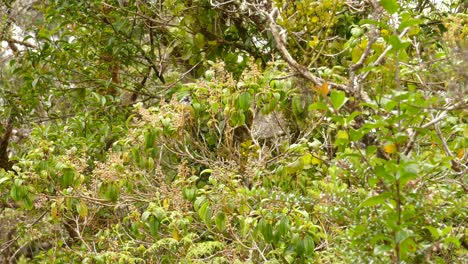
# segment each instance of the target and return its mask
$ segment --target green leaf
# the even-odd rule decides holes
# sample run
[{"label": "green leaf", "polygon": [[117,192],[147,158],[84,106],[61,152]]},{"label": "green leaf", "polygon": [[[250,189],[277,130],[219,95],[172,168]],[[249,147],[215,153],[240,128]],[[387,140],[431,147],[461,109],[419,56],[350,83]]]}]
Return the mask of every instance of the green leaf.
[{"label": "green leaf", "polygon": [[387,29],[389,27],[386,23],[371,19],[363,19],[359,21],[359,25],[366,25],[366,24],[370,25],[374,25],[378,26],[383,29]]},{"label": "green leaf", "polygon": [[10,191],[10,195],[14,201],[19,201],[22,197],[22,186],[19,186],[15,184],[11,189]]},{"label": "green leaf", "polygon": [[392,14],[396,12],[397,12],[400,7],[397,1],[395,0],[381,0],[380,2],[382,6],[388,13]]},{"label": "green leaf", "polygon": [[199,216],[207,226],[208,227],[212,226],[211,225],[211,221],[212,211],[210,207],[208,202],[205,202],[200,208],[198,211]]},{"label": "green leaf", "polygon": [[400,243],[401,252],[402,250],[402,255],[406,255],[407,252],[416,252],[417,248],[417,244],[415,243],[413,239],[409,238],[408,238],[404,240]]},{"label": "green leaf", "polygon": [[440,235],[440,233],[438,229],[432,226],[425,226],[425,227],[431,234],[435,240],[439,239]]},{"label": "green leaf", "polygon": [[278,225],[278,233],[282,236],[286,235],[289,231],[290,227],[289,226],[289,218],[285,216],[281,219],[281,220]]},{"label": "green leaf", "polygon": [[303,240],[304,242],[304,252],[306,256],[310,256],[313,255],[315,247],[315,243],[313,239],[310,235],[306,235]]},{"label": "green leaf", "polygon": [[152,148],[155,144],[156,138],[156,133],[152,130],[150,130],[145,133],[145,150]]},{"label": "green leaf", "polygon": [[351,34],[355,37],[360,37],[364,32],[362,28],[358,27],[353,27],[351,30]]},{"label": "green leaf", "polygon": [[247,92],[242,92],[238,97],[236,101],[236,108],[245,111],[247,111],[250,107],[252,99],[251,94]]},{"label": "green leaf", "polygon": [[76,208],[78,213],[80,217],[84,219],[88,214],[88,208],[85,202],[81,201],[77,206],[77,208]]},{"label": "green leaf", "polygon": [[33,88],[35,89],[37,85],[38,81],[39,83],[40,77],[37,77],[37,78],[33,80],[32,85]]},{"label": "green leaf", "polygon": [[410,18],[407,20],[405,20],[399,25],[398,30],[400,31],[408,27],[418,25],[422,23],[423,21],[422,19],[414,18]]},{"label": "green leaf", "polygon": [[343,91],[333,90],[330,96],[331,102],[334,108],[337,110],[341,108],[343,106],[347,99],[344,92]]},{"label": "green leaf", "polygon": [[337,133],[335,143],[336,146],[346,146],[349,142],[349,138],[348,133],[344,130],[339,130]]},{"label": "green leaf", "polygon": [[300,239],[298,239],[295,244],[295,250],[296,254],[300,257],[303,257],[305,250],[304,240]]},{"label": "green leaf", "polygon": [[404,186],[409,181],[416,178],[419,172],[419,165],[415,162],[412,162],[404,164],[403,169],[399,169],[401,170],[399,173],[400,175],[398,179],[400,180],[400,184]]},{"label": "green leaf", "polygon": [[110,183],[107,190],[106,195],[107,198],[112,202],[116,202],[119,196],[119,189],[116,183]]},{"label": "green leaf", "polygon": [[182,190],[183,197],[189,201],[193,201],[196,197],[197,188],[189,186],[185,186]]},{"label": "green leaf", "polygon": [[62,187],[65,188],[66,188],[72,185],[74,181],[75,175],[75,173],[73,169],[71,168],[65,168],[62,173],[61,182]]},{"label": "green leaf", "polygon": [[410,44],[409,42],[404,42],[400,40],[399,36],[395,35],[391,35],[388,40],[389,44],[391,44],[393,49],[398,51],[399,50],[407,48]]},{"label": "green leaf", "polygon": [[323,102],[321,101],[319,101],[309,105],[308,109],[309,111],[314,110],[322,110],[327,111],[329,109],[327,105]]},{"label": "green leaf", "polygon": [[460,248],[461,244],[460,240],[458,238],[451,236],[448,237],[444,239],[444,244],[448,246],[451,244],[453,244],[456,248]]},{"label": "green leaf", "polygon": [[356,130],[352,128],[349,130],[349,134],[351,141],[357,141],[359,140],[365,135],[361,129]]},{"label": "green leaf", "polygon": [[5,182],[10,179],[8,177],[4,177],[0,179],[0,185],[4,182]]},{"label": "green leaf", "polygon": [[204,170],[200,172],[200,176],[204,175],[205,174],[209,174],[210,176],[213,172],[213,170],[211,169],[204,169]]},{"label": "green leaf", "polygon": [[153,215],[152,214],[149,218],[148,224],[149,230],[152,236],[156,236],[158,235],[158,231],[160,226],[160,221]]},{"label": "green leaf", "polygon": [[204,196],[201,196],[197,198],[194,203],[194,208],[197,212],[201,207],[204,203],[205,203],[206,199]]},{"label": "green leaf", "polygon": [[230,120],[232,126],[241,126],[245,123],[246,117],[245,119],[245,114],[241,111],[243,110],[238,110],[233,113]]},{"label": "green leaf", "polygon": [[303,169],[304,167],[304,161],[301,157],[290,163],[286,165],[286,170],[288,174],[292,174],[297,172]]},{"label": "green leaf", "polygon": [[273,229],[271,224],[267,222],[263,219],[261,219],[258,224],[258,226],[259,230],[263,237],[265,241],[265,242],[270,243],[273,239]]},{"label": "green leaf", "polygon": [[227,218],[225,214],[226,213],[221,212],[219,213],[218,213],[215,219],[215,223],[218,230],[223,231],[226,229]]},{"label": "green leaf", "polygon": [[303,103],[302,100],[301,96],[297,95],[295,95],[292,99],[292,108],[294,115],[298,116],[302,114],[304,111]]},{"label": "green leaf", "polygon": [[364,207],[369,207],[379,205],[384,203],[387,199],[387,198],[391,197],[391,194],[387,192],[386,192],[379,195],[371,197],[362,202],[359,206],[359,208]]},{"label": "green leaf", "polygon": [[119,196],[119,189],[116,183],[112,182],[108,182],[110,183],[104,183],[100,186],[99,191],[100,195],[106,199],[112,202],[116,202]]},{"label": "green leaf", "polygon": [[204,47],[205,43],[205,38],[203,34],[199,33],[197,33],[194,38],[194,43],[196,47],[200,49]]}]

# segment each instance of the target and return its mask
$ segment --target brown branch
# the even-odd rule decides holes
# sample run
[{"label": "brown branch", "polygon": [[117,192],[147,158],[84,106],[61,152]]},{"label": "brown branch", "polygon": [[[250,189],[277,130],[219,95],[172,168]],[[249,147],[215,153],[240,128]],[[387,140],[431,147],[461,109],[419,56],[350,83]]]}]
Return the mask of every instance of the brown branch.
[{"label": "brown branch", "polygon": [[268,18],[270,23],[269,24],[269,28],[271,32],[276,43],[276,46],[283,58],[288,64],[290,66],[304,78],[319,86],[326,82],[331,87],[340,90],[344,91],[349,94],[350,93],[349,88],[345,85],[326,81],[319,77],[314,75],[310,72],[308,68],[298,63],[291,55],[287,49],[285,41],[283,40],[278,31],[279,25],[276,23],[275,18],[277,15],[278,9],[274,8],[272,12],[265,14]]},{"label": "brown branch", "polygon": [[[13,45],[16,44],[30,48],[37,48],[36,46],[32,44],[25,41],[18,40],[13,38],[7,38],[3,40],[5,41],[10,45],[8,46]],[[15,45],[16,51],[19,49]]]},{"label": "brown branch", "polygon": [[[383,60],[387,54],[393,47],[392,45],[389,45],[376,60],[369,66],[376,66],[380,64]],[[410,27],[407,27],[400,33],[399,38],[401,38],[409,31]],[[362,81],[366,79],[369,74],[369,72],[365,72],[360,76],[361,80]]]},{"label": "brown branch", "polygon": [[436,133],[441,141],[446,155],[452,158],[451,162],[452,166],[452,169],[457,172],[460,172],[461,170],[461,164],[454,159],[454,154],[453,154],[448,146],[447,142],[443,135],[441,131],[438,123],[435,123],[434,126]]},{"label": "brown branch", "polygon": [[0,168],[2,168],[7,171],[12,170],[13,162],[10,161],[8,155],[8,149],[10,138],[12,134],[13,128],[13,121],[11,117],[6,121],[6,125],[4,127],[4,134],[1,136],[0,141]]},{"label": "brown branch", "polygon": [[[467,103],[463,101],[456,103],[449,107],[448,107],[437,115],[435,118],[421,126],[420,129],[424,129],[436,124],[446,117],[450,111],[458,109],[461,105],[465,105]],[[405,147],[404,154],[407,155],[410,153],[413,147],[416,138],[419,133],[419,131],[414,131],[410,136],[408,142]]]}]

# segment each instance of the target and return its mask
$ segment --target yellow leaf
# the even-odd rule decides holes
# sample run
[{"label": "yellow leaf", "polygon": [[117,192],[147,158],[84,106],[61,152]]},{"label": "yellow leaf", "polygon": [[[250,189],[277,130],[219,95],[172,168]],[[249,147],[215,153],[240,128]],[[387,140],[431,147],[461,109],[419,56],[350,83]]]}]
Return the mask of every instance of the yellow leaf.
[{"label": "yellow leaf", "polygon": [[59,219],[58,218],[58,210],[57,205],[54,201],[54,203],[52,203],[51,208],[51,217],[55,220]]},{"label": "yellow leaf", "polygon": [[329,92],[329,84],[326,82],[325,81],[322,85],[322,87],[320,89],[320,94],[324,96],[326,96]]},{"label": "yellow leaf", "polygon": [[172,237],[176,240],[178,241],[180,238],[179,233],[178,235],[178,230],[174,228],[172,231]]},{"label": "yellow leaf", "polygon": [[77,207],[78,212],[81,218],[85,219],[88,213],[88,208],[84,202],[82,200],[79,205]]},{"label": "yellow leaf", "polygon": [[397,152],[397,148],[395,144],[391,143],[392,144],[388,144],[384,146],[384,151],[389,154],[393,154]]},{"label": "yellow leaf", "polygon": [[313,87],[313,91],[314,89],[315,91],[323,96],[327,96],[329,92],[329,84],[326,82],[324,82],[321,86],[317,86]]},{"label": "yellow leaf", "polygon": [[311,162],[311,164],[316,165],[320,165],[322,162],[323,161],[317,158],[318,157],[313,156]]},{"label": "yellow leaf", "polygon": [[342,139],[347,140],[349,139],[348,134],[346,131],[342,130],[338,131],[337,135],[337,139]]},{"label": "yellow leaf", "polygon": [[166,209],[168,209],[170,205],[170,200],[167,198],[166,197],[163,201],[163,207]]},{"label": "yellow leaf", "polygon": [[464,155],[464,148],[462,148],[458,150],[457,155],[458,159],[462,159]]}]

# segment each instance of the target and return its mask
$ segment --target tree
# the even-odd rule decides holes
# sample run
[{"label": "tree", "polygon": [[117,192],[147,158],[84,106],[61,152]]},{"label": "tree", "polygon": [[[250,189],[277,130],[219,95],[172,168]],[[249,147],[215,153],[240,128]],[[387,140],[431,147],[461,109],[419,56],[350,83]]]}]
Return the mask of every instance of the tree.
[{"label": "tree", "polygon": [[466,8],[463,2],[399,1],[390,0],[374,1],[175,1],[60,1],[2,1],[0,102],[3,126],[0,139],[0,183],[1,203],[0,248],[6,262],[40,262],[225,263],[289,262],[296,263],[405,262],[461,262],[466,252],[465,208],[467,131],[466,116]]}]

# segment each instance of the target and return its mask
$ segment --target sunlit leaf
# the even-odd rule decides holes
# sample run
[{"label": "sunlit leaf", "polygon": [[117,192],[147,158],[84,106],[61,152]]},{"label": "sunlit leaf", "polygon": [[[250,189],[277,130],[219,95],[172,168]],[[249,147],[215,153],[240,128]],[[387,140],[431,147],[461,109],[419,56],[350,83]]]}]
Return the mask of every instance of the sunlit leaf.
[{"label": "sunlit leaf", "polygon": [[397,152],[397,148],[395,144],[393,143],[388,143],[390,144],[386,144],[383,148],[384,151],[389,154],[395,154]]},{"label": "sunlit leaf", "polygon": [[347,99],[344,92],[343,91],[333,90],[330,96],[331,102],[334,108],[337,110],[341,108],[343,106]]},{"label": "sunlit leaf", "polygon": [[380,0],[380,2],[382,6],[388,13],[392,14],[398,11],[399,7],[400,7],[397,1],[395,0]]}]

